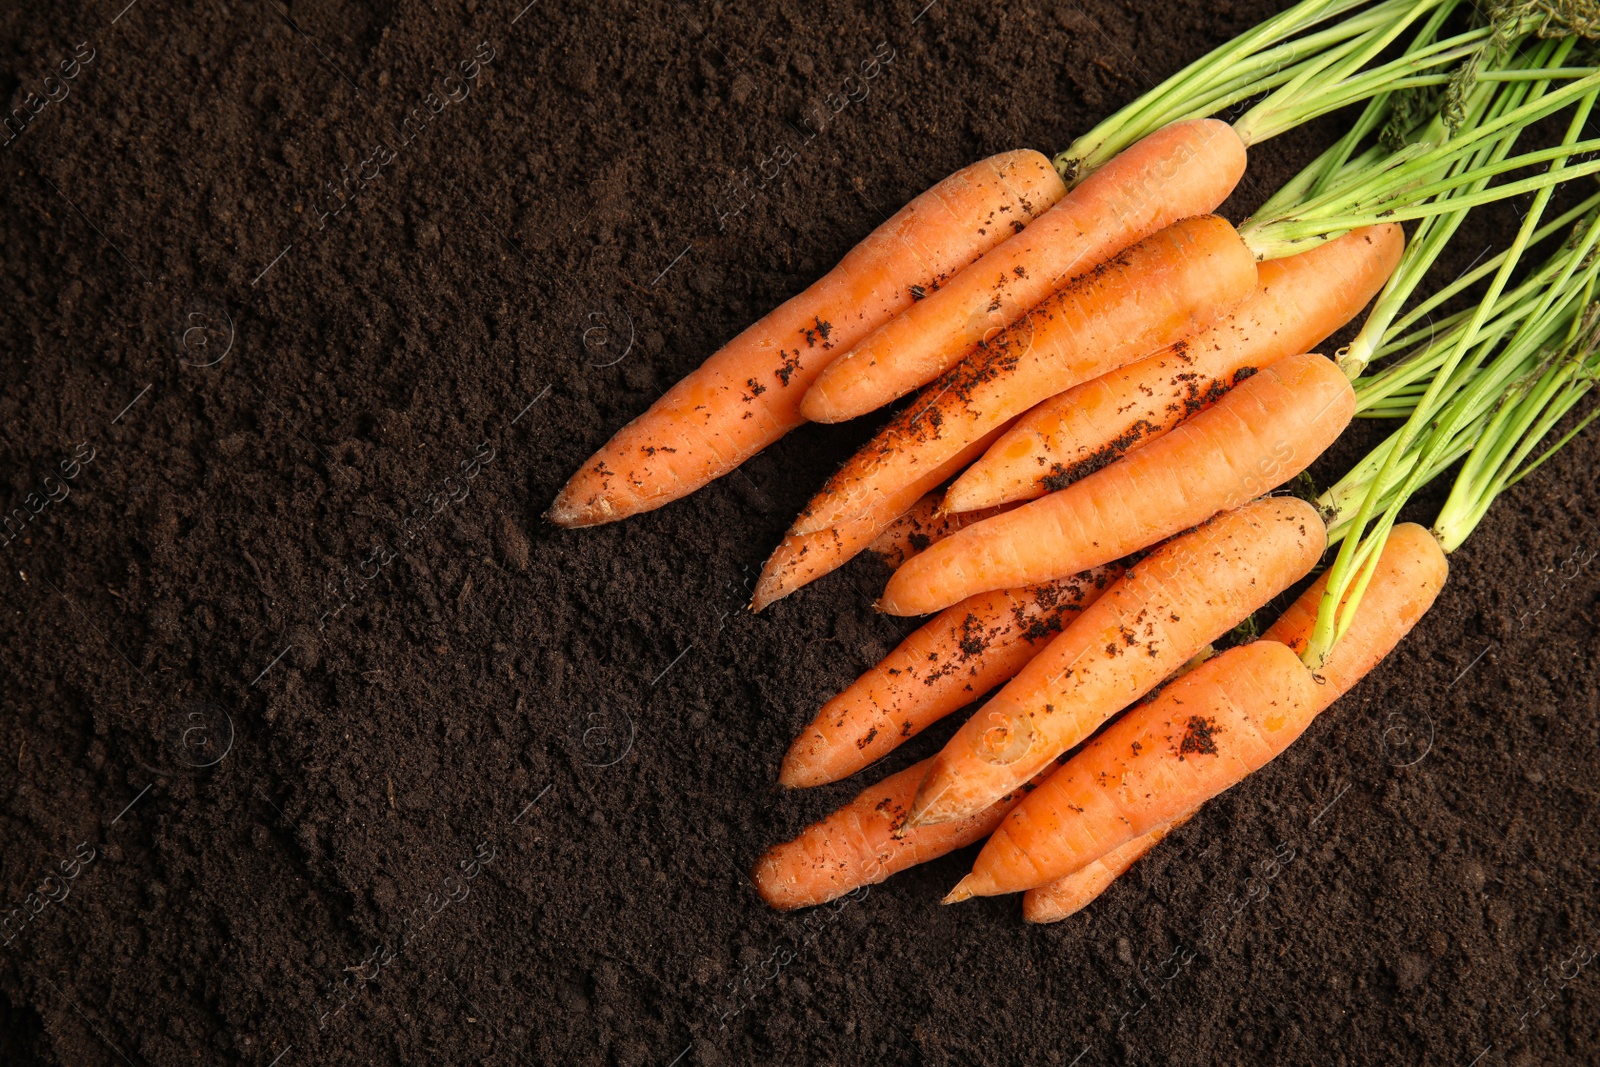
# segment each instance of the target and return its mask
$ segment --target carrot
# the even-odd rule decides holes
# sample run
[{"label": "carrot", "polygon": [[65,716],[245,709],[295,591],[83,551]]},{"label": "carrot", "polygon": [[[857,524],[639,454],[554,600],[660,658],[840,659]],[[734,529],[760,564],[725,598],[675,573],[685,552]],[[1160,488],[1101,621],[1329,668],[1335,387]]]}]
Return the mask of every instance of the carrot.
[{"label": "carrot", "polygon": [[976,842],[991,833],[1023,791],[1001,798],[986,809],[963,819],[901,833],[901,824],[908,805],[930,762],[924,760],[867,788],[851,802],[808,828],[792,841],[772,847],[755,864],[751,877],[759,895],[772,907],[784,911],[826,903],[860,887],[880,883],[893,874]]},{"label": "carrot", "polygon": [[1055,206],[989,252],[938,291],[875,330],[825,369],[803,399],[801,413],[813,421],[837,422],[869,412],[930,381],[959,361],[971,346],[989,338],[1072,279],[1147,236],[1183,218],[1213,212],[1230,193],[1246,169],[1246,147],[1228,125],[1212,118],[1173,123],[1130,146],[1065,195]]},{"label": "carrot", "polygon": [[1115,463],[1055,493],[969,527],[908,560],[890,579],[879,608],[894,615],[927,614],[983,590],[1031,584],[1121,558],[1283,483],[1307,467],[1346,427],[1356,406],[1352,388],[1335,364],[1314,353],[1283,359],[1241,383],[1210,408]]},{"label": "carrot", "polygon": [[867,549],[891,569],[896,569],[912,556],[966,527],[991,516],[1011,509],[1015,504],[958,513],[944,509],[943,494],[929,493],[883,532]]},{"label": "carrot", "polygon": [[908,483],[881,495],[865,510],[828,528],[801,535],[791,529],[765,563],[752,596],[751,610],[756,612],[844,565],[862,551],[877,545],[882,538],[887,537],[928,498],[928,492],[946,481],[985,450],[1005,431],[1001,426],[965,448],[943,464]]},{"label": "carrot", "polygon": [[559,525],[574,527],[613,521],[669,503],[722,476],[803,422],[799,400],[827,362],[912,304],[918,294],[937,288],[1011,233],[1006,219],[1030,220],[1064,196],[1064,186],[1049,161],[1037,151],[1005,152],[960,170],[910,202],[851,251],[832,271],[734,338],[618,433],[577,471],[556,498],[546,516]]},{"label": "carrot", "polygon": [[1192,810],[1265,764],[1298,736],[1316,714],[1317,686],[1295,653],[1280,642],[1260,640],[1228,650],[1168,686],[1156,699],[1119,719],[1050,777],[1010,813],[980,853],[971,873],[955,887],[945,902],[1034,888],[1079,871],[1088,863]]},{"label": "carrot", "polygon": [[1228,318],[1197,335],[1117,371],[1059,394],[1025,414],[982,458],[955,481],[945,495],[945,508],[957,512],[985,509],[1009,501],[1033,499],[1062,488],[1171,430],[1186,418],[1207,407],[1240,380],[1289,355],[1308,352],[1354,317],[1376,294],[1397,265],[1404,246],[1403,230],[1394,223],[1354,231],[1299,255],[1259,264],[1257,288]]},{"label": "carrot", "polygon": [[1226,220],[1204,216],[1175,223],[1073,281],[941,376],[838,471],[796,521],[796,532],[805,533],[830,526],[867,508],[876,497],[942,463],[965,446],[1041,400],[1135,360],[1226,315],[1255,286],[1255,259]]},{"label": "carrot", "polygon": [[[1349,629],[1334,645],[1316,673],[1319,683],[1319,712],[1332,704],[1384,658],[1432,605],[1449,574],[1444,551],[1432,533],[1415,523],[1402,523],[1392,527]],[[1262,638],[1279,641],[1300,654],[1307,648],[1328,578],[1327,571],[1269,627]]]},{"label": "carrot", "polygon": [[937,756],[915,799],[909,825],[942,822],[984,808],[1082,740],[1106,720],[1183,665],[1201,649],[1308,572],[1325,546],[1325,532],[1314,506],[1294,498],[1266,498],[1228,512],[1156,549],[1133,568],[1040,653],[953,736]]},{"label": "carrot", "polygon": [[1121,571],[1113,566],[1036,587],[980,594],[951,608],[915,631],[873,668],[823,706],[785,755],[778,780],[786,787],[813,786],[839,780],[869,765],[935,722],[975,700],[1015,675],[1048,640],[1096,600]]},{"label": "carrot", "polygon": [[[852,802],[807,829],[794,841],[771,848],[756,866],[752,877],[764,900],[782,910],[827,902],[866,884],[881,881],[893,873],[933,859],[978,840],[993,830],[1007,811],[1065,760],[1064,756],[1050,764],[1023,787],[1005,796],[972,820],[906,829],[903,824],[906,810],[931,761],[925,760],[863,791]],[[1204,653],[1183,666],[1174,678],[1191,669],[1206,658]]]},{"label": "carrot", "polygon": [[983,895],[1029,888],[1076,872],[1132,839],[1189,812],[1280,754],[1316,716],[1346,692],[1397,644],[1432,605],[1449,572],[1444,553],[1430,533],[1414,523],[1394,526],[1350,627],[1315,676],[1306,670],[1294,649],[1309,640],[1327,575],[1301,596],[1260,641],[1233,649],[1170,685],[1155,700],[1131,711],[1038,787],[1011,814],[979,856],[972,873],[952,895]]},{"label": "carrot", "polygon": [[1026,891],[1023,900],[1023,917],[1027,922],[1041,924],[1061,921],[1080,911],[1094,901],[1119,877],[1170,833],[1185,823],[1192,816],[1186,815],[1130,841],[1073,873],[1048,884]]}]

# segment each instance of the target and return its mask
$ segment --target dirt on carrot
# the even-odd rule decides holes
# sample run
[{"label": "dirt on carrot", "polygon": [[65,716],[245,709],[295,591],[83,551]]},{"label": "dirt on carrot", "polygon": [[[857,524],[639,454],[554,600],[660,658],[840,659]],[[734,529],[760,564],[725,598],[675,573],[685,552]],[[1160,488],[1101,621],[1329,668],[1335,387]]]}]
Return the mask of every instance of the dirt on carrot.
[{"label": "dirt on carrot", "polygon": [[843,348],[914,304],[913,285],[931,285],[958,271],[1003,239],[986,221],[1001,206],[1027,219],[1056,201],[1065,190],[1049,161],[1036,152],[1018,149],[964,167],[910,202],[847,254],[833,270],[735,337],[620,431],[572,475],[546,514],[558,526],[588,526],[622,519],[676,500],[729,472],[805,421],[799,410],[804,392]]},{"label": "dirt on carrot", "polygon": [[1167,349],[1049,399],[1025,415],[948,489],[947,506],[956,512],[984,508],[1011,501],[1035,499],[1094,473],[1219,401],[1230,390],[1262,368],[1290,356],[1311,350],[1365,307],[1395,269],[1405,245],[1400,227],[1392,225],[1359,229],[1304,253],[1259,265],[1256,289],[1226,318],[1197,335],[1176,342]]},{"label": "dirt on carrot", "polygon": [[788,787],[820,785],[850,775],[889,752],[935,722],[979,698],[1020,671],[1040,647],[1095,603],[1121,571],[1114,566],[1034,587],[981,594],[950,608],[918,629],[886,657],[823,707],[786,753],[778,779]]},{"label": "dirt on carrot", "polygon": [[835,474],[795,521],[797,532],[810,532],[860,512],[877,496],[942,463],[980,437],[1048,397],[1141,358],[1226,316],[1256,285],[1256,262],[1229,223],[1215,216],[1199,216],[1170,226],[1077,278],[941,376]]},{"label": "dirt on carrot", "polygon": [[1243,143],[1227,124],[1211,118],[1174,123],[1147,136],[1078,184],[1055,205],[969,267],[938,292],[874,331],[822,372],[801,405],[806,417],[825,422],[841,421],[874,410],[932,380],[1068,282],[1149,235],[1184,218],[1213,212],[1229,195],[1243,173],[1246,161]]}]

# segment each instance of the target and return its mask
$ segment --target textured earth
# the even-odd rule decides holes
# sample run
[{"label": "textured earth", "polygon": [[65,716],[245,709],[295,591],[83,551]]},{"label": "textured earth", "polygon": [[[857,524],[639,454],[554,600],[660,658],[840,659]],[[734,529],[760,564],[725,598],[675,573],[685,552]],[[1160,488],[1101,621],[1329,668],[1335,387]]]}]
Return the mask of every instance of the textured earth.
[{"label": "textured earth", "polygon": [[[1600,1056],[1595,766],[1599,765],[1600,437],[1591,431],[1507,494],[1459,554],[1441,601],[1405,644],[1280,760],[1218,800],[1073,921],[1030,929],[1012,898],[937,905],[972,858],[968,849],[829,908],[785,917],[760,905],[745,875],[759,852],[853,795],[855,784],[779,796],[773,777],[788,740],[817,706],[893,646],[910,626],[871,609],[884,574],[862,560],[757,617],[741,609],[759,565],[799,506],[872,426],[807,427],[693,498],[618,525],[566,533],[538,517],[576,464],[721,342],[817,276],[897,206],[961,164],[1008,147],[1056,150],[1103,115],[1271,11],[1267,3],[777,3],[231,0],[61,5],[19,0],[0,11],[9,123],[1,136],[0,472],[6,514],[0,678],[0,1062],[20,1064],[340,1063],[831,1064],[1585,1064]],[[1253,150],[1252,171],[1225,213],[1237,219],[1339,132],[1337,117]],[[1441,270],[1450,275],[1509,234],[1517,204],[1474,220]],[[1363,424],[1312,472],[1325,484],[1382,432]],[[891,770],[934,750],[950,723],[896,753]]]}]

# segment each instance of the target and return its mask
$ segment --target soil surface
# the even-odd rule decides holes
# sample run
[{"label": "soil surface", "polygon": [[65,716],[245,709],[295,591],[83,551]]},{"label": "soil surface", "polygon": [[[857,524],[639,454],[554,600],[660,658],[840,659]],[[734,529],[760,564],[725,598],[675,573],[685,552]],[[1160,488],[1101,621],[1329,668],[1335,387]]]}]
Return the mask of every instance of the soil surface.
[{"label": "soil surface", "polygon": [[[884,576],[862,560],[756,617],[741,609],[759,565],[797,509],[872,426],[808,427],[692,498],[615,526],[565,533],[538,517],[579,461],[723,341],[826,269],[897,206],[961,164],[1008,147],[1055,149],[1165,75],[1268,14],[1270,3],[778,3],[473,1],[346,4],[282,0],[24,2],[0,11],[5,93],[26,117],[3,134],[0,465],[6,513],[26,509],[3,546],[0,1059],[9,1064],[376,1063],[611,1064],[1592,1063],[1600,1053],[1596,797],[1599,760],[1600,435],[1589,433],[1504,497],[1462,552],[1438,605],[1397,653],[1280,759],[1174,834],[1083,915],[1047,929],[1023,925],[1015,898],[937,905],[972,860],[968,849],[826,910],[779,916],[758,902],[745,875],[758,853],[853,795],[859,783],[782,796],[772,786],[785,745],[814,710],[909,631],[870,606]],[[1256,149],[1234,219],[1338,133],[1332,120]],[[1467,227],[1447,271],[1509,235],[1510,207]],[[1314,470],[1324,482],[1376,437],[1363,425]],[[888,770],[933,752],[953,722],[897,752]]]}]

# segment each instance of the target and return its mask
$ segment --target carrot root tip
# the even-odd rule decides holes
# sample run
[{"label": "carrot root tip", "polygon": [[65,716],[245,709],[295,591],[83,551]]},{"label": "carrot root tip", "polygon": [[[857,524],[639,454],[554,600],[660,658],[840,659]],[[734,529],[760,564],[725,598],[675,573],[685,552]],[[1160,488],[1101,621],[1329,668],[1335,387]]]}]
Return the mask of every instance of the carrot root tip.
[{"label": "carrot root tip", "polygon": [[949,905],[961,902],[971,898],[974,894],[966,887],[971,879],[970,875],[959,882],[940,902],[945,905]]}]

